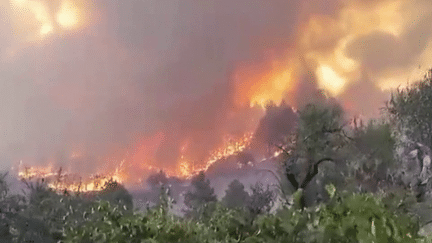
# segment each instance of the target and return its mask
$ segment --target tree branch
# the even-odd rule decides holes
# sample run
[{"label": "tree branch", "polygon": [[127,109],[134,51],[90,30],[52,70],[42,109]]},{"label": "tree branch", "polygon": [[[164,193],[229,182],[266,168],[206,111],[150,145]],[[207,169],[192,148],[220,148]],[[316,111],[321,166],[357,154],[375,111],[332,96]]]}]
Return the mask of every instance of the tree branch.
[{"label": "tree branch", "polygon": [[296,190],[298,190],[299,186],[299,184],[295,178],[294,174],[286,172],[288,173],[286,174],[287,178],[292,185],[295,189]]},{"label": "tree branch", "polygon": [[323,162],[325,161],[329,161],[333,162],[335,161],[331,158],[327,157],[319,160],[315,163],[313,165],[309,166],[308,171],[305,178],[301,184],[300,188],[301,188],[305,189],[306,187],[318,173],[318,165]]},{"label": "tree branch", "polygon": [[287,151],[281,146],[275,144],[273,145],[280,149],[287,155],[289,156],[291,154]]}]

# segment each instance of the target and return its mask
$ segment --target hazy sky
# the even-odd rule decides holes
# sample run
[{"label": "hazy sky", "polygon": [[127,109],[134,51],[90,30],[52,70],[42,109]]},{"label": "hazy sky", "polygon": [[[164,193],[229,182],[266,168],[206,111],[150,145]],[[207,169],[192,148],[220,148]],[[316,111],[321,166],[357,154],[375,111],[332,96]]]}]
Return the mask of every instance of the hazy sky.
[{"label": "hazy sky", "polygon": [[279,102],[283,99],[297,108],[308,102],[318,88],[323,88],[331,95],[336,96],[352,114],[360,113],[368,117],[376,116],[379,107],[387,97],[388,89],[419,77],[432,63],[431,32],[432,4],[429,0],[362,1],[292,0],[211,0],[207,1],[189,0],[2,0],[0,4],[0,169],[7,170],[21,160],[26,164],[70,166],[71,170],[93,172],[118,165],[122,159],[127,158],[127,162],[137,174],[146,166],[176,168],[181,153],[192,160],[201,161],[208,157],[208,152],[220,146],[226,134],[237,135],[253,131],[263,113],[260,108],[248,108],[250,102],[263,103],[267,98]]}]

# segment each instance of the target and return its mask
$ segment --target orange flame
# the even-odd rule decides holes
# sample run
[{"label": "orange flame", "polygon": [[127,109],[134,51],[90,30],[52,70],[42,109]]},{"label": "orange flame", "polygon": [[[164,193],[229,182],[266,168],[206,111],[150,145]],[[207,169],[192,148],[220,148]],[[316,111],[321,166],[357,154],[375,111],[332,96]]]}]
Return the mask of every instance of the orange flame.
[{"label": "orange flame", "polygon": [[182,178],[190,178],[195,175],[202,171],[207,171],[209,167],[219,160],[236,154],[246,149],[250,144],[253,137],[253,133],[248,133],[237,139],[235,139],[227,135],[224,140],[225,140],[224,145],[218,149],[212,152],[209,157],[204,164],[196,163],[186,160],[182,154],[178,165],[177,173],[173,175]]},{"label": "orange flame", "polygon": [[108,181],[113,180],[122,183],[127,176],[125,175],[124,166],[124,161],[122,161],[118,167],[111,173],[101,174],[103,173],[94,174],[88,177],[83,179],[80,175],[74,174],[67,171],[63,171],[61,167],[56,172],[52,166],[44,167],[36,167],[38,166],[28,167],[24,166],[21,161],[19,167],[18,176],[20,179],[28,181],[34,179],[32,178],[42,179],[46,182],[48,187],[53,189],[56,191],[61,192],[66,190],[72,192],[83,192],[98,191],[102,190],[104,186]]},{"label": "orange flame", "polygon": [[79,29],[89,22],[91,8],[90,1],[76,0],[61,0],[58,8],[53,7],[55,4],[49,1],[27,0],[10,0],[11,18],[15,34],[22,35],[27,42],[39,42],[42,40],[55,33],[59,34],[63,30],[69,31]]},{"label": "orange flame", "polygon": [[[360,60],[355,60],[346,55],[346,49],[349,43],[357,38],[379,31],[387,33],[397,38],[402,35],[416,15],[421,16],[421,6],[411,5],[405,0],[396,0],[365,3],[361,3],[357,1],[347,1],[342,4],[338,12],[333,15],[327,15],[313,14],[309,16],[299,25],[296,43],[292,43],[286,50],[285,57],[273,55],[271,50],[265,50],[269,53],[261,63],[244,63],[235,69],[234,76],[236,83],[237,105],[252,105],[257,104],[263,107],[268,100],[279,104],[282,99],[289,99],[285,93],[291,93],[296,85],[298,76],[304,70],[311,71],[316,78],[318,87],[327,91],[332,95],[337,96],[344,92],[349,83],[358,80],[361,75],[361,65]],[[405,80],[405,76],[399,81],[392,77],[393,79],[385,78],[382,72],[379,77],[375,77],[379,82],[382,88],[400,84]],[[293,104],[292,100],[285,100],[289,103]],[[431,53],[432,48],[426,53]]]},{"label": "orange flame", "polygon": [[250,106],[258,105],[262,107],[269,101],[273,101],[279,104],[285,97],[286,92],[292,91],[295,85],[297,78],[296,73],[299,69],[298,61],[294,59],[289,59],[285,61],[272,60],[272,55],[270,54],[267,59],[270,59],[270,65],[261,63],[249,66],[245,65],[238,67],[234,75],[236,83],[237,105],[241,106],[246,104]]},{"label": "orange flame", "polygon": [[[141,142],[140,150],[130,158],[122,160],[119,166],[117,166],[113,172],[102,173],[96,173],[91,175],[87,178],[83,178],[79,175],[61,169],[55,170],[53,166],[41,167],[34,166],[32,167],[26,167],[20,162],[18,174],[19,178],[25,180],[32,180],[33,178],[44,179],[49,187],[59,192],[66,190],[73,192],[81,192],[98,191],[102,190],[105,183],[112,179],[120,183],[136,183],[141,181],[141,176],[146,173],[163,170],[167,176],[175,176],[181,178],[190,178],[202,171],[206,171],[213,164],[219,160],[242,151],[249,146],[253,135],[252,133],[248,133],[237,139],[226,135],[224,144],[221,148],[214,150],[204,164],[187,160],[184,154],[181,155],[175,168],[161,168],[146,161],[153,161],[148,159],[150,154],[144,152],[153,151],[150,145],[158,145],[163,137],[163,133],[158,133],[149,140]],[[72,152],[71,158],[82,156],[80,152]],[[182,146],[182,153],[186,150],[188,142]],[[142,150],[144,145],[149,145],[145,151]],[[133,174],[134,171],[139,174]]]}]

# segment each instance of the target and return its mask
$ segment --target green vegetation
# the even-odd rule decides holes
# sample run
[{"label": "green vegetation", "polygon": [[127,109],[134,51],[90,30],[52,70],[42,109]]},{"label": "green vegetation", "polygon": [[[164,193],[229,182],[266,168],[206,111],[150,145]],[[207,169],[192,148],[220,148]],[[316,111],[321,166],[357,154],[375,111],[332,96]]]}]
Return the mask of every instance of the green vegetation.
[{"label": "green vegetation", "polygon": [[[184,201],[186,207],[184,217],[177,216],[172,212],[174,201],[170,196],[166,175],[161,172],[149,177],[148,181],[153,190],[161,192],[157,205],[144,212],[134,211],[131,195],[123,186],[114,181],[108,181],[102,191],[92,195],[68,193],[58,194],[41,183],[27,183],[29,191],[26,195],[11,195],[4,175],[0,177],[0,239],[4,242],[171,242],[246,242],[250,243],[279,242],[432,242],[429,230],[432,225],[431,181],[432,117],[432,76],[430,71],[422,81],[395,93],[387,105],[382,119],[365,124],[355,119],[349,122],[342,108],[330,98],[317,104],[311,104],[299,111],[297,125],[282,143],[276,145],[283,153],[279,157],[281,165],[279,172],[279,191],[273,190],[258,183],[250,187],[250,194],[239,180],[234,180],[229,185],[222,200],[218,201],[210,182],[202,171],[191,180],[192,190],[185,194]],[[275,112],[278,107],[272,106]]]}]

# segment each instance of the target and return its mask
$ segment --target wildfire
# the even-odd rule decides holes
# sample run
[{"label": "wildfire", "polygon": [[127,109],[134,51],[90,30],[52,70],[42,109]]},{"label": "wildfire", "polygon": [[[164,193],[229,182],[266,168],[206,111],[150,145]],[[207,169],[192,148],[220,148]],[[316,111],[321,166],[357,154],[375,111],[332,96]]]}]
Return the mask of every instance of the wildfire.
[{"label": "wildfire", "polygon": [[60,9],[58,13],[57,14],[57,23],[61,25],[62,27],[67,28],[72,28],[78,24],[80,19],[80,11],[76,5],[71,1],[66,0],[64,1],[63,1]]},{"label": "wildfire", "polygon": [[206,171],[212,164],[221,159],[235,154],[240,152],[246,149],[250,144],[253,137],[253,133],[248,133],[244,135],[244,136],[237,140],[227,137],[225,141],[225,145],[221,148],[214,151],[208,160],[205,167]]},{"label": "wildfire", "polygon": [[397,0],[393,1],[385,1],[371,5],[366,5],[353,1],[345,3],[343,7],[338,14],[332,17],[319,15],[312,15],[300,32],[298,44],[309,65],[314,68],[319,86],[336,96],[343,92],[347,83],[357,80],[361,72],[361,66],[359,61],[352,59],[346,55],[346,50],[347,44],[359,37],[366,36],[374,32],[383,32],[398,38],[403,32],[407,25],[406,19],[402,17],[404,2],[403,0]]},{"label": "wildfire", "polygon": [[258,105],[262,107],[265,107],[266,102],[270,100],[280,103],[285,98],[284,96],[287,91],[291,91],[295,85],[297,71],[298,71],[300,67],[297,59],[292,59],[282,61],[272,60],[273,55],[269,54],[267,58],[270,62],[270,65],[261,63],[257,65],[247,66],[242,66],[238,68],[235,74],[236,88],[238,95],[237,104],[240,105],[247,104],[250,106]]},{"label": "wildfire", "polygon": [[[134,163],[133,159],[138,157],[132,156],[132,160],[125,159],[117,166],[113,172],[103,173],[98,173],[91,175],[87,178],[84,178],[79,175],[64,170],[60,168],[56,170],[53,166],[41,167],[34,166],[30,167],[26,167],[20,162],[18,174],[19,178],[23,180],[32,180],[33,178],[42,179],[46,182],[49,187],[59,192],[66,190],[73,192],[83,192],[98,191],[102,190],[106,182],[113,180],[122,183],[132,183],[136,178],[135,182],[139,182],[141,178],[137,179],[132,172],[148,173],[154,171],[160,171],[161,169],[169,176],[174,176],[182,178],[190,178],[201,171],[206,171],[213,164],[217,161],[240,152],[247,148],[250,143],[254,133],[248,133],[237,139],[226,135],[224,145],[212,152],[204,164],[188,160],[184,154],[188,144],[188,140],[181,148],[182,154],[179,159],[176,169],[166,168],[161,168],[157,166],[150,165],[140,160],[139,167],[133,167],[139,165]],[[75,158],[83,156],[80,152],[73,152],[70,157]],[[132,170],[127,170],[129,168]]]},{"label": "wildfire", "polygon": [[323,65],[324,66],[320,66],[317,70],[317,75],[318,77],[321,81],[321,85],[325,86],[333,95],[336,95],[341,92],[345,84],[345,80],[329,66]]},{"label": "wildfire", "polygon": [[65,0],[59,1],[59,4],[48,1],[36,0],[10,0],[10,4],[12,12],[11,19],[14,26],[14,33],[25,36],[26,41],[37,42],[44,39],[58,30],[68,30],[77,29],[85,24],[89,16],[85,14],[84,10],[89,11],[89,5],[87,1],[84,7],[84,1],[80,0]]},{"label": "wildfire", "polygon": [[[178,164],[178,173],[174,175],[183,178],[190,178],[195,175],[201,171],[207,171],[209,167],[217,161],[240,152],[246,149],[250,144],[253,137],[253,133],[247,133],[240,138],[236,139],[226,135],[224,144],[221,148],[217,149],[211,153],[205,164],[199,165],[201,163],[193,163],[190,161],[186,160],[184,156],[182,155]],[[168,172],[167,174],[171,175],[173,174]]]},{"label": "wildfire", "polygon": [[42,179],[47,183],[47,186],[59,192],[65,191],[76,192],[85,192],[98,191],[102,190],[105,184],[111,180],[118,181],[116,182],[122,183],[125,178],[124,163],[124,159],[114,171],[115,172],[103,174],[102,173],[94,174],[84,179],[79,175],[64,171],[61,168],[56,171],[52,166],[44,167],[39,167],[35,166],[31,167],[26,167],[20,162],[18,177],[23,180],[32,180],[33,178]]},{"label": "wildfire", "polygon": [[187,177],[192,173],[193,169],[193,168],[187,160],[185,160],[183,154],[180,159],[179,168],[179,172],[181,177]]},{"label": "wildfire", "polygon": [[[403,35],[409,25],[409,19],[416,15],[422,16],[424,14],[418,9],[408,9],[404,14],[404,10],[407,6],[407,0],[396,0],[392,1],[383,1],[371,4],[361,3],[357,1],[344,1],[338,12],[332,15],[311,14],[298,27],[296,43],[291,44],[284,52],[285,55],[273,55],[270,49],[261,63],[242,63],[236,68],[234,77],[236,85],[237,103],[241,105],[246,104],[264,106],[266,102],[271,101],[279,104],[283,98],[289,103],[294,103],[287,94],[294,91],[298,82],[298,76],[304,72],[302,70],[314,73],[318,87],[327,91],[334,96],[340,95],[350,83],[360,79],[362,68],[361,61],[347,55],[347,47],[352,41],[375,32],[382,32],[393,36],[397,39]],[[405,80],[405,76],[399,80],[384,80],[382,76],[374,77],[379,80],[380,87],[390,87],[389,83],[399,85]],[[430,59],[430,55],[426,55],[425,60]]]},{"label": "wildfire", "polygon": [[45,167],[25,167],[22,165],[22,161],[21,160],[20,165],[18,175],[21,179],[30,180],[33,178],[42,178],[49,177],[57,175],[56,174],[53,170],[52,166]]}]

